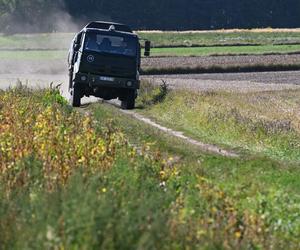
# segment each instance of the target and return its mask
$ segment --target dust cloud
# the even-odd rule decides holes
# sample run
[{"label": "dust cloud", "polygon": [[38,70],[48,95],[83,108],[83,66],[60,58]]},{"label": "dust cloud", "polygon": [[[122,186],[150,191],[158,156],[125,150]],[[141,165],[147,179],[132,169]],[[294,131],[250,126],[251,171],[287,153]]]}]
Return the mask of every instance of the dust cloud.
[{"label": "dust cloud", "polygon": [[[20,11],[22,5],[21,3],[18,9],[11,11],[7,10],[6,13],[0,15],[0,20],[1,24],[0,31],[6,35],[21,34],[28,34],[46,32],[75,32],[79,29],[81,21],[79,20],[74,20],[71,16],[65,9],[63,5],[53,7],[49,9],[44,8],[43,10],[38,9],[34,9],[34,3],[31,7],[31,12],[27,11],[28,13],[24,14],[24,11]],[[26,8],[26,4],[24,3],[24,4]]]},{"label": "dust cloud", "polygon": [[[44,18],[39,22],[22,22],[12,15],[6,18],[6,23],[10,23],[4,29],[5,34],[0,35],[4,37],[8,42],[0,45],[0,53],[3,53],[0,60],[0,78],[3,83],[5,77],[10,80],[25,76],[35,78],[36,74],[40,80],[40,75],[47,75],[47,77],[53,75],[59,75],[64,79],[68,71],[67,58],[69,45],[75,33],[79,31],[81,27],[79,23],[75,23],[70,14],[62,9],[50,10]],[[55,56],[39,56],[39,53],[43,53],[45,51],[49,51]],[[51,31],[48,33],[38,33],[42,30]],[[59,56],[54,55],[59,52]]]}]

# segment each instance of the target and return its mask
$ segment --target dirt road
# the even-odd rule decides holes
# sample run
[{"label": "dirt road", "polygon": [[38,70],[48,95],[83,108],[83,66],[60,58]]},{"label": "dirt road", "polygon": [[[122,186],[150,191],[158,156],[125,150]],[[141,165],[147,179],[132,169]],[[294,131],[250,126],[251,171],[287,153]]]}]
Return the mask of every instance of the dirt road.
[{"label": "dirt road", "polygon": [[[162,79],[166,81],[172,88],[185,88],[192,89],[196,91],[212,91],[219,90],[239,92],[250,91],[263,91],[270,90],[291,89],[300,88],[300,71],[292,71],[288,72],[249,73],[227,74],[212,74],[190,75],[174,75],[160,76],[142,77],[148,79],[155,84],[160,84]],[[61,93],[68,99],[69,97],[67,89],[67,85],[68,81],[67,74],[0,74],[0,88],[4,89],[12,85],[16,84],[17,81],[21,81],[29,86],[41,88],[49,86],[50,83],[58,84],[62,83]],[[189,143],[197,146],[203,150],[217,154],[233,157],[239,156],[233,152],[227,151],[215,145],[210,145],[193,139],[186,136],[181,132],[172,130],[154,122],[147,118],[142,116],[134,111],[122,111],[131,116],[170,135],[181,139]],[[97,101],[97,98],[83,98],[82,102],[83,104]],[[119,105],[118,101],[112,103]]]},{"label": "dirt road", "polygon": [[[153,68],[160,69],[184,67],[190,68],[190,67],[194,68],[199,67],[203,68],[218,67],[242,66],[271,65],[300,65],[300,54],[294,54],[292,55],[256,55],[212,56],[177,57],[158,57],[142,58],[142,68],[145,70]],[[18,73],[27,74],[63,74],[67,69],[66,61],[67,55],[67,51],[64,59],[41,59],[25,58],[16,60],[12,58],[2,59],[0,61],[0,74],[14,74]]]},{"label": "dirt road", "polygon": [[245,66],[268,65],[275,65],[279,64],[284,65],[289,65],[300,64],[300,54],[295,54],[293,55],[245,55],[223,56],[206,56],[184,57],[156,57],[144,58],[142,61],[142,66],[144,69],[153,68],[166,68],[189,67],[197,67],[208,68],[214,66],[214,67]]},{"label": "dirt road", "polygon": [[[281,90],[284,89],[296,89],[300,88],[300,71],[288,71],[284,72],[272,72],[250,73],[204,74],[174,75],[144,76],[142,79],[147,79],[156,84],[160,84],[162,79],[173,88],[185,88],[200,91],[211,91],[216,90],[240,92],[255,91]],[[45,87],[49,86],[51,82],[58,84],[62,83],[62,89],[63,95],[67,97],[67,84],[68,80],[66,72],[65,74],[0,74],[0,88],[4,89],[15,84],[18,80],[32,87]]]},{"label": "dirt road", "polygon": [[161,84],[162,80],[166,81],[169,86],[178,89],[191,89],[197,91],[213,91],[217,90],[234,92],[265,91],[275,90],[292,89],[300,89],[300,71],[287,71],[285,72],[270,72],[248,73],[233,73],[211,74],[194,74],[172,75],[164,75],[143,77],[155,84]]}]

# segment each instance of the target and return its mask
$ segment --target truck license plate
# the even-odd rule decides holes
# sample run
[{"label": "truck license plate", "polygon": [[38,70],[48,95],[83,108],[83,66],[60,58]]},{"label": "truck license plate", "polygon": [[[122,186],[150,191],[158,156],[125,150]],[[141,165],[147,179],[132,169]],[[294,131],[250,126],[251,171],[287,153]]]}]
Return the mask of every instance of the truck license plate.
[{"label": "truck license plate", "polygon": [[104,81],[108,81],[113,82],[114,80],[114,78],[110,77],[101,76],[100,79],[100,80]]}]

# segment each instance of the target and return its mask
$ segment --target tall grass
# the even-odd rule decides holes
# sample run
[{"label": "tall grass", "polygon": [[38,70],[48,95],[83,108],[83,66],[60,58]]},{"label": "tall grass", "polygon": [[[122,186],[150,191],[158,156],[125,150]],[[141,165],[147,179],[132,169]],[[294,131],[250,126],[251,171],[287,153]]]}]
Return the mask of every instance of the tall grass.
[{"label": "tall grass", "polygon": [[298,100],[300,95],[299,90],[288,91],[253,93],[245,93],[241,94],[221,92],[197,92],[177,90],[170,93],[163,102],[148,108],[144,112],[158,121],[185,132],[194,137],[209,142],[221,144],[233,147],[238,147],[249,150],[253,152],[265,154],[276,159],[291,161],[300,162],[300,143],[299,116],[298,112],[300,108]]},{"label": "tall grass", "polygon": [[[270,249],[286,247],[293,249],[298,247],[299,225],[297,214],[297,200],[292,200],[288,197],[278,205],[278,192],[275,196],[263,194],[253,201],[251,209],[242,209],[234,198],[226,193],[215,183],[201,175],[197,169],[186,167],[173,160],[172,156],[154,149],[152,145],[147,143],[135,147],[131,146],[125,134],[115,126],[115,122],[104,118],[95,121],[91,116],[81,115],[67,106],[56,89],[33,91],[24,88],[19,88],[0,93],[0,243],[1,249],[162,249],[195,248],[218,249],[245,248],[261,248]],[[281,213],[283,204],[288,213]]]}]

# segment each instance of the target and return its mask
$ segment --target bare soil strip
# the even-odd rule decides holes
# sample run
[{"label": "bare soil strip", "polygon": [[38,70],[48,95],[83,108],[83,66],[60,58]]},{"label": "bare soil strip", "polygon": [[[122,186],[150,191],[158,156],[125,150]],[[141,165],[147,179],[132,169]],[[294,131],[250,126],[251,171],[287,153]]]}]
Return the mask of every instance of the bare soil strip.
[{"label": "bare soil strip", "polygon": [[184,135],[182,132],[173,130],[169,128],[160,125],[156,123],[150,119],[143,116],[133,111],[123,110],[120,111],[123,113],[129,115],[140,121],[144,122],[144,123],[156,128],[165,133],[171,136],[173,136],[181,139],[188,142],[189,143],[198,147],[203,151],[212,153],[228,157],[239,157],[239,155],[233,152],[222,149],[216,145],[206,144],[202,142],[193,139]]},{"label": "bare soil strip", "polygon": [[299,89],[300,87],[300,71],[288,71],[284,72],[243,73],[210,74],[194,74],[172,75],[161,75],[143,76],[142,79],[150,82],[151,84],[158,85],[162,84],[164,80],[171,89],[182,89],[191,90],[197,92],[201,91],[208,92],[220,91],[225,92],[245,93],[252,92],[277,91]]},{"label": "bare soil strip", "polygon": [[[241,72],[243,70],[253,71],[258,70],[271,71],[294,70],[300,69],[300,54],[293,54],[289,55],[252,55],[236,56],[208,56],[186,57],[158,57],[142,58],[142,68],[144,72],[148,74],[189,73],[218,73],[220,70],[222,73],[229,72]],[[9,59],[0,59],[0,74],[11,74],[15,75],[26,74],[49,74],[53,75],[62,74],[67,74],[67,67],[65,59],[23,59],[17,59],[9,58]]]},{"label": "bare soil strip", "polygon": [[163,69],[186,68],[201,68],[206,69],[220,67],[227,67],[227,68],[239,66],[240,67],[248,67],[252,66],[254,69],[258,65],[270,66],[283,65],[289,66],[292,65],[300,65],[300,54],[293,54],[291,55],[250,55],[220,56],[206,56],[184,57],[158,57],[142,58],[142,66],[143,70],[155,68]]}]

